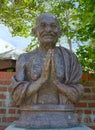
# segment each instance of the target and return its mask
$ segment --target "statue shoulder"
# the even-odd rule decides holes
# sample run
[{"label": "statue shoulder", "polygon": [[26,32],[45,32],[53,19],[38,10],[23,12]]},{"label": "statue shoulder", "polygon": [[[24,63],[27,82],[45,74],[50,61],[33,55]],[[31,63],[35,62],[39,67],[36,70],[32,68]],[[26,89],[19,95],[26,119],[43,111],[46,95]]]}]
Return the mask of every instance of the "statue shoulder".
[{"label": "statue shoulder", "polygon": [[17,61],[19,62],[23,62],[21,61],[26,62],[35,55],[37,54],[37,51],[36,50],[32,50],[34,51],[24,53],[19,56]]},{"label": "statue shoulder", "polygon": [[68,49],[64,47],[59,47],[63,54],[68,54],[66,55],[76,57],[76,54]]}]

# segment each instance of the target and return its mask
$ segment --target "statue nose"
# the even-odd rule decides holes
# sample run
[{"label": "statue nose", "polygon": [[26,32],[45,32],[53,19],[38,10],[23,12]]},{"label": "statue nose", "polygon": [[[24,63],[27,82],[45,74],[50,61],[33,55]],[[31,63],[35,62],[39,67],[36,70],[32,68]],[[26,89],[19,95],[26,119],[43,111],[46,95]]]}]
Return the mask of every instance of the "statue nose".
[{"label": "statue nose", "polygon": [[51,31],[51,27],[49,26],[47,26],[45,30],[48,32]]}]

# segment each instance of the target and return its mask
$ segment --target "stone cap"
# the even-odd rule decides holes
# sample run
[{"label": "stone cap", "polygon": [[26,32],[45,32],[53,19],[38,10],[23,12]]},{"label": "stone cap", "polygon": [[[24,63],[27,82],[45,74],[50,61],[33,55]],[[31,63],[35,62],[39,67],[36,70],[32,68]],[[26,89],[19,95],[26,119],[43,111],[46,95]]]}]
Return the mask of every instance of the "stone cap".
[{"label": "stone cap", "polygon": [[59,105],[47,104],[40,104],[38,105],[26,106],[22,108],[20,108],[21,110],[26,111],[32,111],[30,112],[35,111],[51,111],[55,112],[53,111],[58,112],[56,111],[62,112],[60,111],[66,112],[67,111],[68,112],[76,110],[75,109],[74,105],[69,104],[67,105],[68,104],[65,105],[61,104],[63,105]]}]

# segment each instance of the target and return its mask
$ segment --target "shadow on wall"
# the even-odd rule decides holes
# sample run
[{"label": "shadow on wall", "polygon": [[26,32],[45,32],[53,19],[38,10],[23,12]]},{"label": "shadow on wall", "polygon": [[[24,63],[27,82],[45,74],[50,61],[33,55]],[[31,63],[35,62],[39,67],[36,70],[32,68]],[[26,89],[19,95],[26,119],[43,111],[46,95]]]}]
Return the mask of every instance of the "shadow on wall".
[{"label": "shadow on wall", "polygon": [[7,72],[15,72],[16,60],[8,59],[0,59],[0,71]]}]

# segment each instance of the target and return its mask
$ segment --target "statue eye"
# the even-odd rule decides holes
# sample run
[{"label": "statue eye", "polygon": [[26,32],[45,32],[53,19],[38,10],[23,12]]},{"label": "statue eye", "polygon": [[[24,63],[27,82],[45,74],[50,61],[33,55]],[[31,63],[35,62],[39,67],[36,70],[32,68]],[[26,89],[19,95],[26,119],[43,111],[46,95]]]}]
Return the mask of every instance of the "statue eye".
[{"label": "statue eye", "polygon": [[56,28],[58,26],[55,24],[51,24],[51,25],[52,28]]},{"label": "statue eye", "polygon": [[40,23],[42,24],[39,26],[44,27],[47,25],[45,23]]}]

